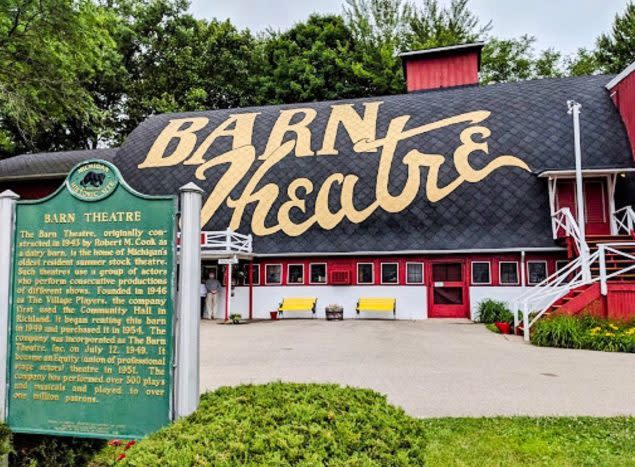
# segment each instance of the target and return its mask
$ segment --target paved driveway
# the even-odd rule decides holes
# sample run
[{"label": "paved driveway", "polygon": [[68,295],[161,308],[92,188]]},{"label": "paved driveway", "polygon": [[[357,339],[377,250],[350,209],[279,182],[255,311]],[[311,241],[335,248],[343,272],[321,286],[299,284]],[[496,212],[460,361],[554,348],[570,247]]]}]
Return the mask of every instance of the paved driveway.
[{"label": "paved driveway", "polygon": [[265,321],[236,326],[204,322],[201,329],[201,385],[203,391],[227,385],[246,383],[261,383],[278,380],[300,382],[330,382],[373,389],[386,394],[391,402],[401,406],[410,414],[421,417],[513,415],[635,415],[635,354],[615,354],[598,352],[542,348],[524,344],[521,338],[497,335],[468,321],[429,320],[425,321],[378,321],[351,320],[340,322],[328,322],[321,320],[289,320],[274,322]]}]

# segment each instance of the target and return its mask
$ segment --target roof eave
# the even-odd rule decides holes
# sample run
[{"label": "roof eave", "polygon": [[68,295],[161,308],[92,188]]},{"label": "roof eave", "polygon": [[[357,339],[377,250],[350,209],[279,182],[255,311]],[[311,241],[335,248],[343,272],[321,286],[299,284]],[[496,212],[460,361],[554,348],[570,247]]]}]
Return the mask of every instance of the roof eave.
[{"label": "roof eave", "polygon": [[633,62],[620,73],[614,77],[611,81],[605,85],[605,88],[610,91],[616,86],[623,80],[632,73],[635,72],[635,62]]},{"label": "roof eave", "polygon": [[[582,175],[608,175],[631,172],[635,172],[635,168],[625,168],[612,168],[590,169],[582,169]],[[575,176],[576,173],[575,169],[557,169],[555,170],[544,170],[535,174],[540,178],[544,178],[558,176],[562,177],[571,176]]]}]

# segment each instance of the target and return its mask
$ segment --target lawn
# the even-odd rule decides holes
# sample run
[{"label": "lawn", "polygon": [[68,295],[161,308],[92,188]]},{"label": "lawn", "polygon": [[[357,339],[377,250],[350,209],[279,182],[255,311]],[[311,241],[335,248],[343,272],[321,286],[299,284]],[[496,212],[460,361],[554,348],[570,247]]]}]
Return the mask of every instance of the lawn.
[{"label": "lawn", "polygon": [[146,466],[261,465],[398,466],[424,465],[435,466],[513,466],[519,465],[596,466],[635,466],[635,418],[560,418],[556,417],[540,418],[518,417],[418,419],[409,416],[401,409],[388,404],[385,397],[373,391],[322,384],[271,383],[220,389],[203,395],[199,409],[190,416],[166,427],[127,449],[126,443],[102,448],[93,441],[46,440],[42,437],[29,456],[18,444],[14,448],[21,456],[12,456],[12,465],[61,465],[76,466],[87,464],[96,467],[113,465]]},{"label": "lawn", "polygon": [[423,420],[427,435],[426,464],[432,466],[508,466],[521,465],[546,466],[635,466],[635,418],[548,417],[544,418],[514,417],[497,418],[453,418]]}]

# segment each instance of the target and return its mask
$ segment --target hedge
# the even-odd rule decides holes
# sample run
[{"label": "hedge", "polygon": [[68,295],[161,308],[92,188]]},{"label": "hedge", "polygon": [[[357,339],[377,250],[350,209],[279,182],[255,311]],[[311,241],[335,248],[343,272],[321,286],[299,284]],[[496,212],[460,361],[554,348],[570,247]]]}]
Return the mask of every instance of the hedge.
[{"label": "hedge", "polygon": [[[425,448],[424,428],[422,422],[407,415],[404,411],[388,404],[385,397],[373,391],[327,384],[272,383],[258,386],[250,385],[220,389],[202,396],[199,408],[195,413],[157,432],[124,453],[126,457],[116,465],[140,466],[159,465],[418,465],[424,464]],[[92,465],[109,465],[122,451],[110,446]]]}]

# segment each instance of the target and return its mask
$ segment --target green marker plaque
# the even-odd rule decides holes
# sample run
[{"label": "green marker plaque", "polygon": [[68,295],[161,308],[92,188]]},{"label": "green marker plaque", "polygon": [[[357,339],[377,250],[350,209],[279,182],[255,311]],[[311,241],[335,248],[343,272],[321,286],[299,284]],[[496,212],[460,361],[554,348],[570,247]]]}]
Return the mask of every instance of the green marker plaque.
[{"label": "green marker plaque", "polygon": [[51,434],[103,438],[139,438],[165,425],[171,419],[172,401],[173,308],[174,296],[176,198],[143,196],[129,188],[113,165],[102,161],[88,161],[75,167],[57,192],[42,200],[17,202],[13,259],[9,351],[8,424],[14,432]]}]

